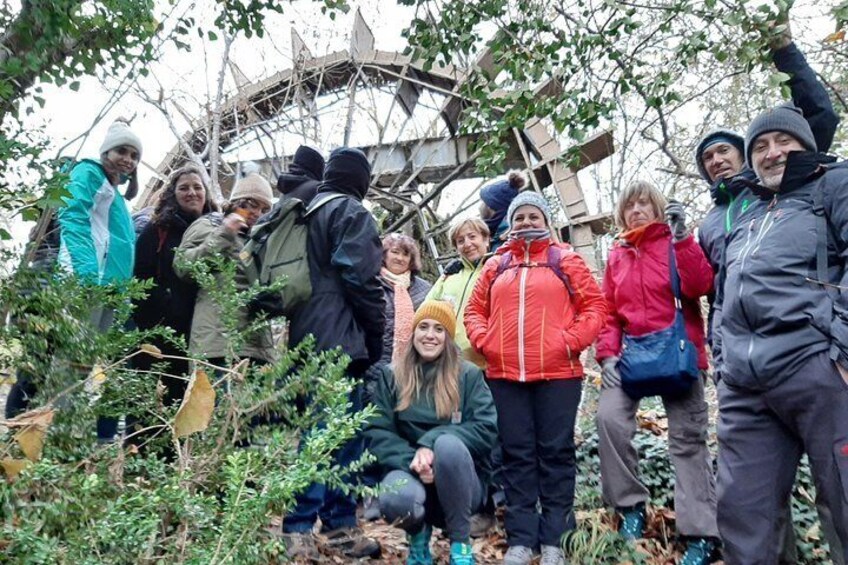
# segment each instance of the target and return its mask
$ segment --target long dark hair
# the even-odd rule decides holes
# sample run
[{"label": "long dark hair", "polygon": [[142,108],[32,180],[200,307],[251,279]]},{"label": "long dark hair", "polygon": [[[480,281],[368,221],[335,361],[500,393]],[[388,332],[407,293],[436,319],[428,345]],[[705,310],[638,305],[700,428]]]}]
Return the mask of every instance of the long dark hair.
[{"label": "long dark hair", "polygon": [[175,197],[176,186],[182,176],[190,174],[195,174],[199,176],[204,187],[205,201],[200,216],[219,209],[212,199],[206,180],[206,173],[197,165],[189,162],[173,172],[169,178],[169,182],[157,201],[151,219],[151,223],[164,227],[176,223],[180,208]]}]

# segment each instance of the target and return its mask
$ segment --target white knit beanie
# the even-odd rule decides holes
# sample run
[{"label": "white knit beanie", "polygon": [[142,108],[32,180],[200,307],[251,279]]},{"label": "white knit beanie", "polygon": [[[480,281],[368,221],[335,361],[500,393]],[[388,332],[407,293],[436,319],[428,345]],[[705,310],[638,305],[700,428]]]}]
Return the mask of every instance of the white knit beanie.
[{"label": "white knit beanie", "polygon": [[108,129],[106,136],[100,148],[100,155],[106,153],[110,150],[123,145],[129,146],[135,149],[138,153],[139,161],[141,160],[142,150],[142,146],[140,138],[130,130],[128,123],[122,119],[118,119],[113,122]]},{"label": "white knit beanie", "polygon": [[238,180],[232,190],[229,201],[234,202],[240,199],[247,198],[251,198],[265,203],[271,207],[273,197],[271,185],[265,178],[256,173],[252,173]]}]

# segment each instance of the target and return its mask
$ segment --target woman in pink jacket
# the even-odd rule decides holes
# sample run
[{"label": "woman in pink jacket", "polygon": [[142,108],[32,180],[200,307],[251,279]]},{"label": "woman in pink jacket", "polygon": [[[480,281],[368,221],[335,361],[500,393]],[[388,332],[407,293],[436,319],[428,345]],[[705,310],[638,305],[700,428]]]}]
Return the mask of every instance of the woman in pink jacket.
[{"label": "woman in pink jacket", "polygon": [[[683,205],[676,201],[668,202],[653,185],[637,181],[625,189],[617,205],[616,224],[623,230],[610,253],[603,282],[603,290],[609,306],[607,322],[599,337],[596,350],[598,362],[602,365],[602,385],[597,416],[602,490],[605,501],[616,508],[622,517],[620,532],[628,540],[642,537],[649,491],[638,477],[638,456],[632,442],[636,429],[635,415],[640,403],[623,392],[618,368],[623,335],[640,336],[669,327],[675,318],[675,300],[670,281],[669,255],[672,244],[679,275],[686,333],[698,352],[699,369],[705,370],[708,366],[700,298],[712,290],[713,273],[704,253],[686,227]],[[689,393],[679,398],[663,398],[668,420],[669,451],[675,470],[675,500],[676,522],[679,533],[689,540],[681,565],[707,565],[717,539],[715,482],[706,441],[708,421],[707,407],[704,397],[704,381],[702,377],[696,380]]]}]

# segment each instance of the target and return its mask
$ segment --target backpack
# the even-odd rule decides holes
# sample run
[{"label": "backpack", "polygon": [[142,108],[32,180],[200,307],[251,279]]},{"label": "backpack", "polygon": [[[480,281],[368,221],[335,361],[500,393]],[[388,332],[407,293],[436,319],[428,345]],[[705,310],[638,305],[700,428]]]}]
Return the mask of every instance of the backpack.
[{"label": "backpack", "polygon": [[521,262],[514,265],[510,265],[512,254],[510,251],[503,254],[489,288],[489,293],[497,278],[500,276],[508,269],[517,269],[523,267],[542,267],[551,269],[557,277],[561,280],[570,296],[574,297],[574,291],[569,278],[562,270],[560,263],[562,255],[562,250],[553,244],[548,247],[547,256],[547,261],[543,263],[529,262],[530,263]]},{"label": "backpack", "polygon": [[295,309],[309,300],[312,292],[307,247],[308,217],[325,204],[346,195],[336,193],[325,193],[317,196],[308,207],[300,199],[288,197],[282,198],[269,213],[262,217],[252,228],[240,255],[241,266],[249,282],[267,286],[284,276],[286,282],[280,290],[263,292],[257,299],[259,309],[270,317],[290,316]]}]

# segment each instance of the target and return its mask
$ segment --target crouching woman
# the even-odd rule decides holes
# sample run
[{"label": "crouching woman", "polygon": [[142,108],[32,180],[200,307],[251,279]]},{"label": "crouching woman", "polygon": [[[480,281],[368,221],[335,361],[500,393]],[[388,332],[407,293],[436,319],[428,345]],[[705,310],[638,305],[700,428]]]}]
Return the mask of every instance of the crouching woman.
[{"label": "crouching woman", "polygon": [[483,504],[491,471],[487,456],[493,447],[497,436],[496,415],[493,399],[478,367],[461,359],[455,342],[456,318],[452,306],[447,302],[431,300],[424,302],[415,314],[411,346],[395,364],[383,368],[376,388],[374,402],[377,412],[365,433],[371,440],[370,450],[376,457],[383,473],[379,505],[383,518],[406,531],[409,544],[408,564],[429,564],[433,562],[429,546],[432,525],[443,528],[451,540],[450,564],[462,565],[474,563],[470,542],[470,518]]}]

